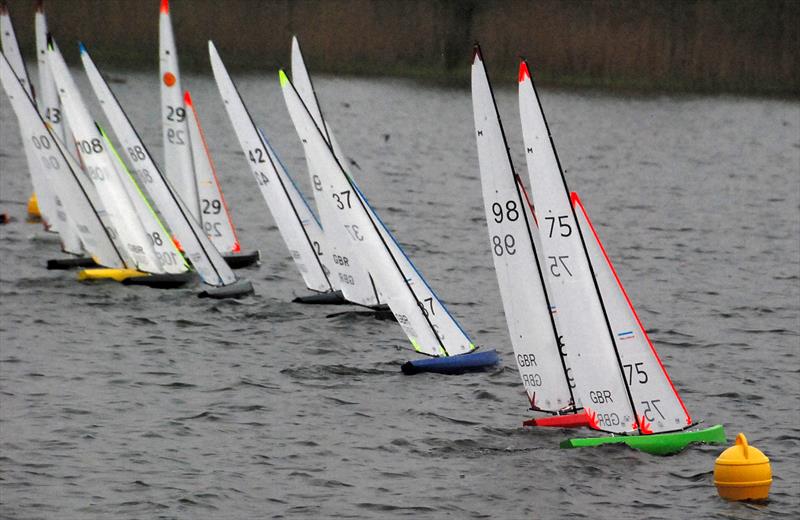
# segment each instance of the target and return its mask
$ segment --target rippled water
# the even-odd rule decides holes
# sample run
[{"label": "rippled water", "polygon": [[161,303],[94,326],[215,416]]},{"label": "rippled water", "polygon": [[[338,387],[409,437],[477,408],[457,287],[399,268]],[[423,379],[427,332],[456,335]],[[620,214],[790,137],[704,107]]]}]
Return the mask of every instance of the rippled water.
[{"label": "rippled water", "polygon": [[[673,457],[659,458],[621,447],[560,451],[557,444],[571,432],[525,430],[520,423],[530,415],[513,362],[485,230],[469,92],[394,80],[318,78],[318,95],[364,191],[477,344],[499,349],[505,365],[487,373],[450,377],[436,375],[402,376],[398,365],[412,354],[398,325],[355,316],[325,317],[343,308],[305,307],[288,301],[305,290],[249,173],[210,77],[186,77],[205,127],[245,249],[261,249],[262,266],[241,272],[255,284],[258,295],[239,301],[200,301],[193,291],[76,283],[73,273],[45,271],[46,259],[61,256],[55,245],[29,240],[38,227],[24,222],[24,202],[31,191],[14,118],[6,97],[0,96],[1,209],[18,219],[0,229],[0,391],[0,497],[3,518],[388,518],[729,518],[796,517],[800,508],[798,332],[800,308],[800,105],[796,102],[725,97],[616,97],[592,93],[543,91],[543,101],[571,187],[580,192],[629,291],[693,417],[726,425],[731,440],[740,430],[771,458],[775,481],[767,505],[730,504],[717,497],[711,472],[721,447],[693,447]],[[239,90],[300,184],[309,187],[302,152],[285,109],[275,76],[238,76]],[[114,73],[127,82],[112,85],[157,156],[161,154],[155,74]],[[513,78],[494,79],[510,88],[496,93],[518,169],[525,173]]]}]

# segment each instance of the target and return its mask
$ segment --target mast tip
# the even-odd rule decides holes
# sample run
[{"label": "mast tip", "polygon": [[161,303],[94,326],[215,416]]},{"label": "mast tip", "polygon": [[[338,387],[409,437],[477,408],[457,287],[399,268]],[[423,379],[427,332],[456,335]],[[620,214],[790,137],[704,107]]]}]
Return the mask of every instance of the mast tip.
[{"label": "mast tip", "polygon": [[286,86],[287,82],[288,84],[289,82],[288,78],[282,68],[279,71],[279,77],[280,85],[282,88]]},{"label": "mast tip", "polygon": [[477,60],[483,61],[480,45],[476,42],[473,47],[473,51],[472,60],[473,63]]},{"label": "mast tip", "polygon": [[39,13],[43,13],[44,11],[43,4],[43,0],[37,0],[36,3],[35,8],[35,12]]},{"label": "mast tip", "polygon": [[163,14],[169,14],[169,0],[161,0],[160,9],[160,13]]},{"label": "mast tip", "polygon": [[186,90],[184,93],[184,101],[187,106],[192,106],[192,101],[190,93],[190,91]]},{"label": "mast tip", "polygon": [[88,52],[84,44],[82,44],[84,43],[79,41],[78,44],[80,53],[83,54],[87,54]]},{"label": "mast tip", "polygon": [[520,64],[518,78],[518,82],[521,83],[527,78],[530,78],[530,72],[527,63],[524,58],[520,60]]}]

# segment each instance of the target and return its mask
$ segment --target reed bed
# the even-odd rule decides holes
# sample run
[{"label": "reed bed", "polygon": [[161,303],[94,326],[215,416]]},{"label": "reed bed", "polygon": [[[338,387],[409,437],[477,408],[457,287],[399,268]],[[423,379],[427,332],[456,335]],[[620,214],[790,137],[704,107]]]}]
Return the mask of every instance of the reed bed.
[{"label": "reed bed", "polygon": [[[621,89],[769,94],[796,97],[800,91],[798,52],[800,45],[800,2],[790,0],[440,0],[172,0],[171,9],[183,67],[208,69],[206,40],[214,40],[230,67],[269,70],[288,63],[290,36],[299,36],[309,66],[315,72],[405,76],[455,82],[467,81],[472,43],[480,40],[494,75],[513,74],[519,54],[527,57],[539,80],[546,84],[590,86]],[[75,56],[74,40],[83,39],[96,57],[119,67],[157,67],[158,0],[47,0],[46,7],[50,27],[68,56]],[[23,48],[33,60],[33,2],[16,0],[9,3]]]}]

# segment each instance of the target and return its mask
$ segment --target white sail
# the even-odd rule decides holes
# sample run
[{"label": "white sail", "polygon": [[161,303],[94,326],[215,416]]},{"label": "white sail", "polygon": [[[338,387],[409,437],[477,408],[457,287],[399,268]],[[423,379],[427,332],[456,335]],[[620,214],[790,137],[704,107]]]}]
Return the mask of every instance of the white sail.
[{"label": "white sail", "polygon": [[0,42],[2,45],[2,51],[6,57],[15,75],[19,80],[26,93],[33,99],[35,99],[33,88],[29,78],[26,66],[21,54],[11,18],[5,2],[0,3]]},{"label": "white sail", "polygon": [[[52,228],[54,232],[58,226],[57,209],[55,198],[47,180],[47,176],[43,166],[37,159],[37,155],[29,139],[23,139],[23,147],[28,165],[32,183],[45,229]],[[18,45],[10,15],[6,6],[4,2],[0,6],[0,42],[2,46],[2,51],[6,57],[15,75],[19,80],[24,90],[31,98],[35,100],[34,90]]]},{"label": "white sail", "polygon": [[171,21],[168,0],[161,0],[159,27],[160,89],[163,139],[165,160],[164,167],[167,177],[196,220],[200,221],[200,207],[190,144],[190,138],[187,122],[187,113],[184,105],[177,54]]},{"label": "white sail", "polygon": [[295,122],[308,137],[309,152],[316,156],[316,164],[323,166],[318,170],[324,193],[333,198],[341,215],[338,221],[367,265],[393,313],[416,350],[434,356],[462,354],[474,350],[474,345],[396,244],[391,245],[387,239],[388,233],[374,212],[370,211],[366,200],[339,164],[331,148],[284,72],[280,71],[280,81],[287,105],[299,116]]},{"label": "white sail", "polygon": [[113,166],[126,191],[140,221],[147,235],[155,253],[164,271],[171,274],[180,274],[189,270],[186,260],[170,237],[170,233],[165,227],[155,210],[150,204],[140,187],[136,179],[128,169],[123,159],[118,153],[104,130],[98,126],[100,132],[104,139],[108,151],[113,160]]},{"label": "white sail", "polygon": [[324,267],[319,257],[322,253],[320,239],[322,231],[317,221],[265,139],[262,138],[212,42],[209,42],[209,51],[212,68],[218,88],[230,120],[258,186],[282,236],[301,275],[308,288],[315,291],[324,292],[333,290]]},{"label": "white sail", "polygon": [[48,32],[46,19],[41,2],[37,7],[35,15],[35,33],[39,79],[40,87],[37,98],[40,113],[45,120],[49,122],[52,131],[62,142],[67,143],[71,140],[66,137],[64,125],[64,120],[60,101],[52,75],[47,62],[47,36]]},{"label": "white sail", "polygon": [[[292,53],[293,75],[298,78],[302,86],[298,91],[305,107],[301,105],[286,105],[302,144],[314,195],[323,231],[323,246],[330,254],[326,256],[326,267],[332,272],[332,283],[340,288],[345,298],[349,301],[368,306],[380,304],[375,285],[370,275],[358,259],[339,219],[338,203],[328,194],[324,193],[319,171],[326,163],[323,158],[321,163],[308,145],[309,136],[305,135],[304,127],[298,123],[298,118],[303,117],[296,112],[306,110],[317,116],[314,120],[315,126],[325,132],[326,141],[330,142],[308,72],[304,66],[297,39],[292,39]],[[316,132],[316,127],[308,130]]]},{"label": "white sail", "polygon": [[50,165],[51,179],[54,188],[60,195],[60,199],[66,202],[63,210],[73,224],[86,249],[98,264],[108,267],[119,268],[125,267],[124,260],[112,241],[100,218],[101,209],[94,206],[86,192],[86,185],[91,185],[81,171],[80,167],[66,150],[64,145],[38,113],[34,102],[23,89],[5,56],[0,53],[0,79],[17,116],[24,139],[29,140],[32,144],[40,163]]},{"label": "white sail", "polygon": [[[126,155],[131,162],[138,177],[145,187],[186,252],[193,265],[205,283],[215,286],[233,284],[237,278],[178,196],[174,189],[163,176],[116,98],[91,59],[87,50],[81,45],[81,58],[93,89],[116,134],[126,151]],[[172,241],[167,239],[171,246]]]},{"label": "white sail", "polygon": [[692,424],[691,419],[660,360],[620,280],[580,199],[576,193],[572,193],[571,198],[579,226],[584,233],[588,253],[618,347],[624,375],[638,410],[643,433],[659,433],[681,430]]},{"label": "white sail", "polygon": [[544,277],[537,259],[534,235],[537,231],[532,213],[523,193],[524,188],[514,169],[509,155],[504,132],[480,50],[476,47],[471,73],[473,110],[484,204],[492,254],[509,332],[519,373],[533,409],[555,412],[572,406],[573,401],[566,364],[559,351],[558,336],[544,285]]},{"label": "white sail", "polygon": [[163,273],[164,271],[151,243],[152,238],[147,235],[138,217],[121,178],[117,174],[114,163],[116,159],[111,157],[103,137],[91,118],[79,92],[62,57],[53,46],[48,46],[48,62],[52,70],[64,110],[67,114],[87,173],[94,184],[101,199],[109,220],[112,236],[119,236],[125,250],[139,270],[151,273]]},{"label": "white sail", "polygon": [[522,61],[519,75],[519,106],[534,207],[538,218],[547,287],[557,309],[556,322],[577,387],[576,392],[588,414],[594,428],[617,433],[636,431],[639,427],[632,400],[623,377],[616,349],[583,243],[581,229],[577,226],[555,150],[526,63]]},{"label": "white sail", "polygon": [[[54,135],[62,142],[68,142],[65,136],[61,106],[51,72],[47,63],[46,51],[47,47],[47,25],[41,2],[36,7],[35,20],[35,34],[40,88],[37,97],[40,113],[50,125]],[[61,238],[63,251],[77,255],[84,253],[77,229],[64,208],[65,203],[51,184],[47,183],[43,191],[36,190],[37,202],[42,203],[47,207],[56,207],[56,220],[52,225]]]},{"label": "white sail", "polygon": [[223,253],[239,253],[241,249],[229,211],[218,181],[216,170],[208,148],[198,115],[191,98],[188,89],[184,96],[184,104],[187,110],[187,117],[194,169],[200,205],[200,216],[203,229],[216,248]]}]

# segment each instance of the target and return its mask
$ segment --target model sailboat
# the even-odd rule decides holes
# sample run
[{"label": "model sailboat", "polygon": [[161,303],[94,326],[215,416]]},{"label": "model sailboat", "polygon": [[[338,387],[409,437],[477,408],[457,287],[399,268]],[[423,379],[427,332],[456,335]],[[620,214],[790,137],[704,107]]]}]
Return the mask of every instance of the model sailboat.
[{"label": "model sailboat", "polygon": [[575,395],[583,403],[592,429],[622,435],[591,442],[621,442],[653,453],[666,453],[702,438],[705,442],[723,442],[725,437],[719,426],[699,432],[684,432],[692,422],[622,288],[577,196],[570,194],[527,63],[522,60],[519,72],[519,104],[527,162],[542,249],[539,259],[546,273],[545,284],[557,307],[556,323],[575,382]]},{"label": "model sailboat", "polygon": [[176,48],[168,0],[161,0],[159,23],[160,86],[161,94],[162,122],[166,175],[191,213],[200,224],[215,247],[223,254],[226,261],[234,268],[245,267],[258,262],[260,255],[258,251],[243,253],[226,203],[219,185],[215,167],[202,130],[198,113],[189,93],[182,89]]},{"label": "model sailboat", "polygon": [[204,283],[210,287],[200,295],[214,297],[231,297],[242,296],[254,292],[250,282],[246,280],[239,280],[192,216],[184,203],[163,176],[108,85],[99,72],[85,47],[81,43],[80,50],[83,63],[91,84],[100,103],[115,132],[123,145],[139,179],[144,185],[166,220],[172,232],[176,234],[185,251]]},{"label": "model sailboat", "polygon": [[540,425],[565,426],[588,426],[585,414],[575,414],[576,402],[573,393],[574,383],[571,379],[565,355],[561,350],[559,334],[553,313],[554,308],[547,293],[541,265],[538,259],[538,230],[523,183],[514,170],[504,132],[480,49],[477,45],[474,50],[472,69],[472,88],[473,108],[484,204],[493,259],[517,366],[532,410],[557,414],[554,418],[538,419]]},{"label": "model sailboat", "polygon": [[84,270],[79,275],[79,279],[110,278],[128,283],[167,287],[181,286],[192,278],[184,259],[165,232],[162,225],[141,194],[135,182],[125,169],[102,130],[92,120],[64,60],[54,43],[48,42],[47,58],[65,111],[68,117],[87,174],[96,188],[108,219],[108,228],[112,237],[118,237],[126,256],[126,270]]},{"label": "model sailboat", "polygon": [[403,373],[410,374],[427,371],[445,373],[456,373],[495,365],[499,361],[495,350],[478,351],[470,339],[407,257],[372,209],[364,196],[341,165],[331,146],[285,73],[280,71],[279,76],[286,103],[299,135],[306,136],[307,152],[313,155],[322,188],[322,195],[337,201],[336,208],[339,213],[336,222],[349,239],[375,280],[392,312],[416,351],[428,355],[428,359],[410,361],[403,365]]},{"label": "model sailboat", "polygon": [[209,52],[213,73],[224,105],[258,187],[299,272],[308,288],[318,294],[304,298],[308,300],[316,297],[321,303],[335,303],[342,300],[341,294],[335,288],[330,279],[330,271],[323,265],[322,258],[329,253],[322,248],[322,228],[308,205],[264,135],[256,126],[239,93],[228,73],[213,43],[209,41]]},{"label": "model sailboat", "polygon": [[73,223],[86,250],[97,264],[114,269],[122,269],[126,267],[126,261],[101,219],[102,209],[95,205],[88,193],[93,190],[91,183],[51,126],[37,111],[35,103],[24,89],[6,57],[0,53],[0,79],[19,122],[23,138],[33,145],[34,155],[41,164],[48,164],[52,173],[50,180],[52,186],[64,202],[64,210]]},{"label": "model sailboat", "polygon": [[[54,232],[58,230],[57,206],[54,193],[48,183],[44,166],[35,159],[36,155],[31,142],[23,138],[23,146],[34,191],[29,208],[38,206],[38,211],[30,216],[35,217],[41,217],[45,230]],[[5,2],[0,4],[0,42],[2,46],[2,50],[12,69],[28,96],[35,100],[34,90],[21,54],[10,15]],[[65,246],[71,248],[76,245],[73,243]]]},{"label": "model sailboat", "polygon": [[[308,137],[302,133],[302,126],[295,123],[295,127],[302,142],[314,195],[323,231],[323,246],[329,253],[323,261],[331,274],[330,279],[335,288],[339,289],[347,301],[370,307],[374,307],[382,303],[372,276],[363,266],[356,255],[344,229],[338,221],[339,217],[338,204],[332,197],[325,196],[318,170],[325,167],[309,149]],[[297,38],[292,39],[291,59],[293,80],[299,95],[314,120],[316,126],[323,130],[324,137],[330,146],[334,146],[335,141],[331,130],[323,118],[316,94],[302,56]],[[339,153],[339,163],[344,164],[343,159]]]}]

